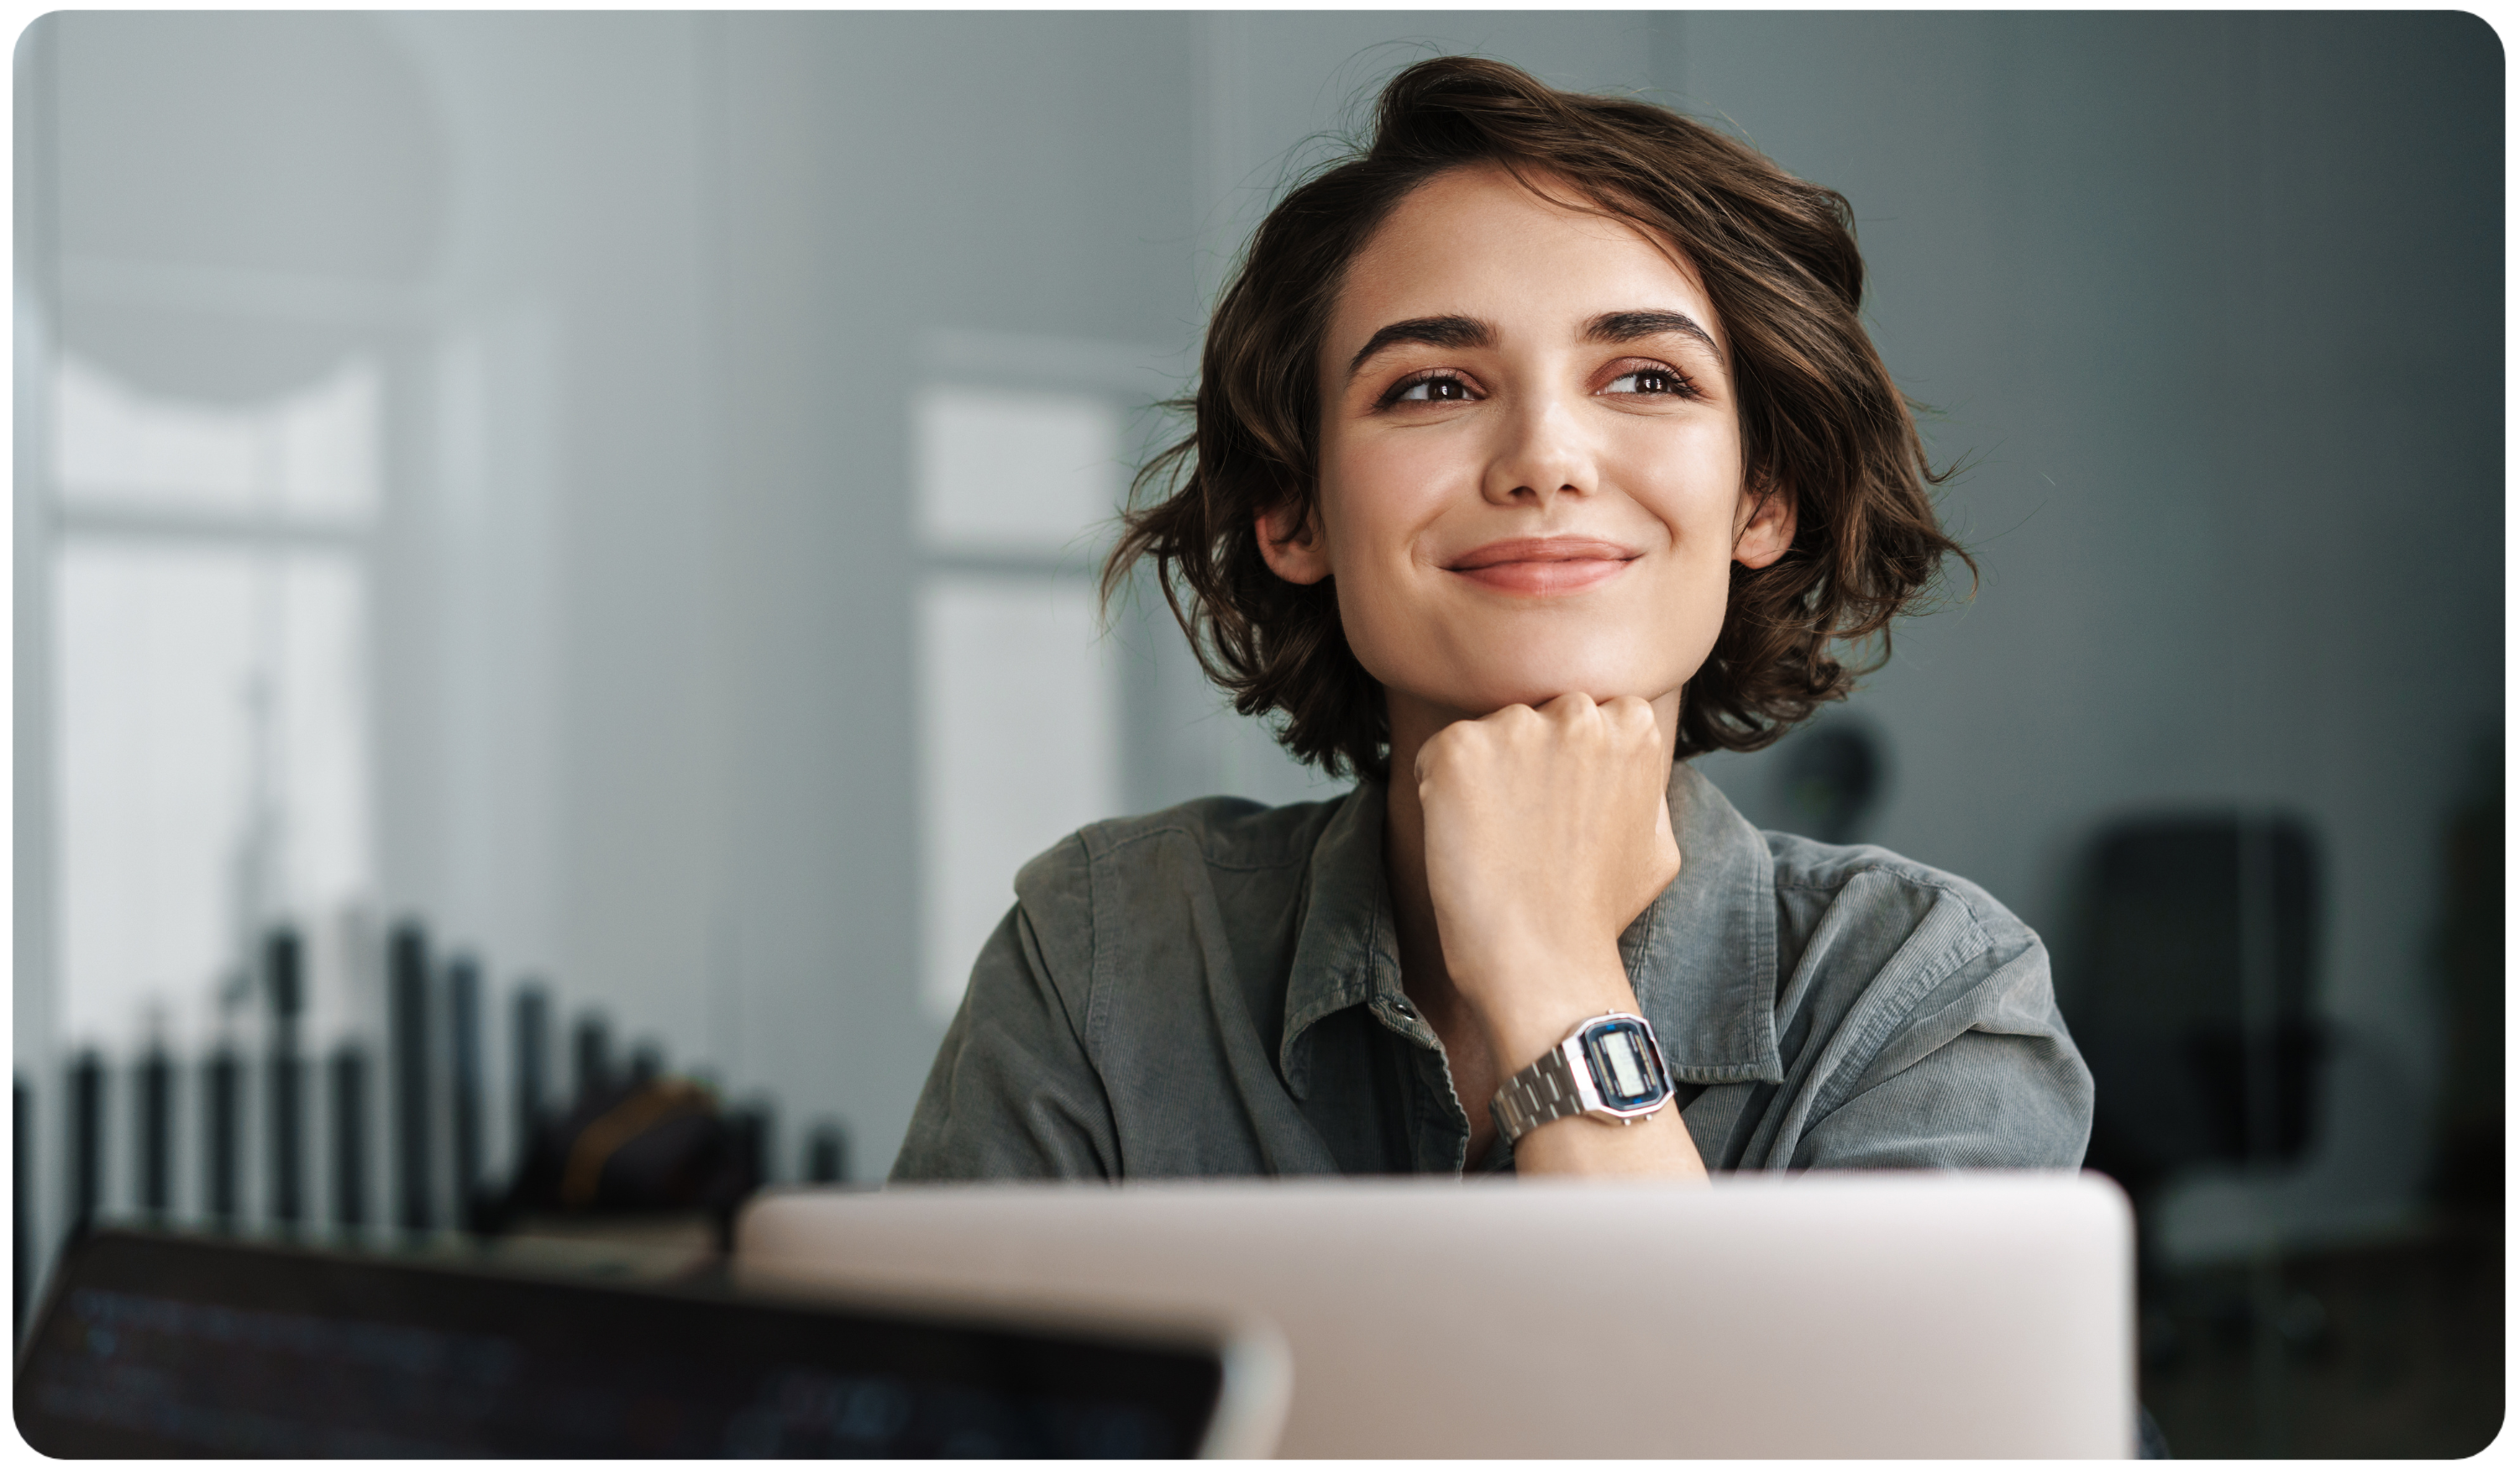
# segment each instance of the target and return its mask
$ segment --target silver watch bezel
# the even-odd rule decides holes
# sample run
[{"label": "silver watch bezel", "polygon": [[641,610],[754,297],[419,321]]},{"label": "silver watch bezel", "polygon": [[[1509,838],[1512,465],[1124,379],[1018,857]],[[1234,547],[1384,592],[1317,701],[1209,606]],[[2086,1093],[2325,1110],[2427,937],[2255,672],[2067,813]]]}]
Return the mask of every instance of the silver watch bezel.
[{"label": "silver watch bezel", "polygon": [[[1581,1116],[1632,1124],[1668,1106],[1677,1092],[1668,1063],[1649,1020],[1636,1013],[1611,1011],[1593,1016],[1575,1026],[1556,1048],[1563,1058],[1578,1100],[1582,1103]],[[1649,1044],[1662,1090],[1661,1095],[1649,1102],[1629,1107],[1613,1106],[1602,1097],[1584,1041],[1587,1035],[1606,1022],[1637,1022]]]}]

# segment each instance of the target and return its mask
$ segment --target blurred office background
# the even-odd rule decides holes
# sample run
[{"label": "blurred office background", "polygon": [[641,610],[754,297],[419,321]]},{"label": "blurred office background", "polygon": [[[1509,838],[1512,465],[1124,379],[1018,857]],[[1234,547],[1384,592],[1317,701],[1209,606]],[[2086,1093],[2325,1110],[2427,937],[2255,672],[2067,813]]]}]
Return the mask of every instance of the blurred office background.
[{"label": "blurred office background", "polygon": [[[1275,802],[1331,794],[1205,689],[1160,606],[1127,606],[1099,634],[1090,580],[1132,463],[1172,426],[1150,405],[1186,385],[1206,301],[1282,182],[1331,150],[1384,76],[1423,55],[1477,51],[1576,88],[1637,90],[1716,122],[1852,200],[1870,273],[1869,322],[1954,478],[1943,505],[1985,574],[1973,597],[1900,631],[1895,660],[1849,704],[1772,751],[1703,765],[1755,823],[1885,845],[1977,880],[2049,938],[2064,1001],[2103,1075],[2102,1164],[2137,1190],[2146,1233],[2145,1392],[2182,1453],[2464,1453],[2501,1422],[2502,49],[2483,21],[2455,16],[88,14],[38,20],[16,49],[16,1027],[21,1214],[42,1253],[75,1211],[138,1202],[137,1058],[158,1047],[185,1108],[208,1087],[199,1058],[271,1047],[270,936],[292,933],[302,995],[289,1044],[310,1058],[381,1044],[396,928],[472,973],[487,1176],[516,1153],[514,994],[548,998],[551,1061],[577,1021],[770,1117],[773,1178],[815,1172],[807,1141],[846,1136],[848,1175],[879,1178],[1012,867],[1079,823],[1224,790]],[[212,1167],[185,1120],[162,1166],[175,1214],[201,1215]],[[272,1207],[249,1147],[230,1205],[248,1222]],[[309,1086],[308,1135],[342,1130],[338,1095]],[[310,1143],[310,1198],[338,1199],[334,1153]]]}]

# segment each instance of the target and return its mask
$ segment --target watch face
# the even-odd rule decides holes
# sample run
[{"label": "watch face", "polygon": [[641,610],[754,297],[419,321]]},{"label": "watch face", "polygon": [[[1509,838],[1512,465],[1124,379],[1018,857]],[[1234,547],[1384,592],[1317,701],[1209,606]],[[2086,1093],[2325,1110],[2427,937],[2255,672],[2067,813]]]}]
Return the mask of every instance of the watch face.
[{"label": "watch face", "polygon": [[1644,1026],[1634,1019],[1607,1022],[1584,1032],[1583,1045],[1603,1102],[1613,1108],[1642,1107],[1658,1101],[1669,1093],[1670,1086]]}]

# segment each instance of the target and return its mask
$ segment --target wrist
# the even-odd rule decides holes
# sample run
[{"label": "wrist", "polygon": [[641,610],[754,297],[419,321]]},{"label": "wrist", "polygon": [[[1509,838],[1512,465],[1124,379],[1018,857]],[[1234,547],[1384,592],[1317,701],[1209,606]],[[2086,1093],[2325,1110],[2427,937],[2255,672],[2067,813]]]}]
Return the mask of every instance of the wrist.
[{"label": "wrist", "polygon": [[1578,1118],[1632,1127],[1656,1115],[1670,1104],[1674,1088],[1649,1022],[1638,1015],[1613,1013],[1591,1018],[1577,1025],[1565,1041],[1503,1082],[1491,1102],[1492,1113],[1506,1139],[1516,1144],[1538,1129]]},{"label": "wrist", "polygon": [[1456,969],[1454,982],[1472,1005],[1497,1064],[1507,1073],[1519,1070],[1561,1043],[1582,1022],[1607,1012],[1636,1012],[1638,1003],[1614,941],[1593,953],[1540,952],[1492,953],[1478,972],[1466,979]]}]

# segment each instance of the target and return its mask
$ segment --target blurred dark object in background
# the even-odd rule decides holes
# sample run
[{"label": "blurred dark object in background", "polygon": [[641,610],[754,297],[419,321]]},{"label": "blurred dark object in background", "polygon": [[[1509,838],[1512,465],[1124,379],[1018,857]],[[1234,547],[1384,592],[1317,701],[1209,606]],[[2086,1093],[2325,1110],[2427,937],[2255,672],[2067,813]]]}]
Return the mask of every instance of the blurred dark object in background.
[{"label": "blurred dark object in background", "polygon": [[[489,1125],[496,1111],[482,1029],[489,1006],[487,966],[470,954],[435,962],[428,927],[415,916],[396,922],[382,947],[388,1024],[382,1048],[353,1034],[331,1047],[319,1114],[299,1051],[303,937],[286,925],[269,930],[260,946],[271,1008],[267,1047],[257,1054],[222,1033],[199,1062],[185,1064],[154,1038],[136,1061],[111,1062],[95,1047],[69,1057],[63,1076],[66,1212],[73,1227],[110,1212],[109,1162],[128,1164],[131,1207],[147,1219],[231,1230],[321,1228],[346,1240],[390,1220],[407,1245],[421,1245],[450,1226],[509,1252],[560,1247],[656,1252],[684,1265],[724,1256],[742,1200],[772,1180],[777,1102],[765,1092],[723,1106],[711,1083],[671,1073],[663,1041],[644,1038],[616,1067],[609,1025],[601,1010],[580,1011],[571,1037],[578,1090],[572,1100],[549,1095],[554,999],[542,981],[520,983],[512,999],[514,1166],[502,1180],[491,1171]],[[19,1313],[50,1260],[23,1187],[34,1103],[22,1074],[17,1118],[21,1186],[15,1220]],[[812,1183],[845,1183],[849,1175],[847,1126],[824,1115],[806,1138],[802,1176]],[[321,1123],[329,1188],[318,1193],[305,1163]],[[176,1209],[174,1181],[194,1174],[200,1180],[198,1207]],[[386,1184],[396,1207],[381,1215],[372,1209],[371,1183]],[[179,1143],[199,1133],[198,1165],[176,1158]],[[107,1145],[112,1126],[128,1131],[128,1158]],[[389,1178],[374,1180],[370,1157],[380,1142]],[[245,1194],[252,1179],[266,1183],[258,1216]],[[199,1073],[198,1088],[178,1085],[188,1066]],[[442,1128],[451,1145],[442,1156],[434,1144]]]},{"label": "blurred dark object in background", "polygon": [[104,1063],[93,1047],[80,1052],[71,1060],[69,1093],[71,1114],[69,1149],[71,1164],[71,1232],[87,1229],[96,1216],[103,1190],[102,1164],[106,1075]]},{"label": "blurred dark object in background", "polygon": [[764,1180],[763,1126],[750,1112],[723,1110],[711,1090],[688,1078],[653,1074],[600,1084],[580,1095],[567,1113],[541,1119],[506,1197],[481,1206],[473,1226],[495,1233],[533,1216],[540,1229],[554,1217],[581,1220],[609,1216],[706,1215],[722,1238],[731,1230],[733,1211]]},{"label": "blurred dark object in background", "polygon": [[2209,1161],[2269,1168],[2296,1161],[2310,1141],[2325,1035],[2311,1006],[2318,896],[2315,848],[2306,827],[2292,818],[2205,814],[2126,821],[2103,829],[2092,844],[2084,893],[2082,961],[2067,1010],[2068,1024],[2095,1078],[2095,1116],[2087,1164],[2120,1180],[2143,1211],[2171,1174]]},{"label": "blurred dark object in background", "polygon": [[1855,841],[1885,784],[1886,764],[1880,735],[1867,720],[1843,715],[1793,737],[1779,752],[1781,764],[1778,780],[1792,830],[1834,845]]},{"label": "blurred dark object in background", "polygon": [[2137,1206],[2142,1398],[2178,1456],[2465,1456],[2493,1442],[2502,1422],[2501,814],[2498,735],[2447,826],[2440,951],[2450,1057],[2441,1106],[2434,1218],[2390,1238],[2293,1246],[2274,1228],[2252,1257],[2209,1263],[2171,1263],[2162,1249],[2161,1211],[2172,1186],[2200,1166],[2239,1167],[2264,1180],[2297,1163],[2315,1142],[2324,1064],[2337,1040],[2314,1008],[2321,901],[2319,849],[2306,825],[2290,817],[2225,814],[2151,817],[2108,825],[2090,844],[2063,1002],[2097,1088],[2089,1164],[2124,1183]]},{"label": "blurred dark object in background", "polygon": [[[2241,1165],[2262,1179],[2298,1160],[2311,1140],[2325,1033],[2311,1009],[2318,898],[2316,848],[2297,819],[2224,812],[2157,816],[2110,824],[2092,841],[2082,879],[2078,974],[2063,998],[2070,1028],[2095,1079],[2094,1120],[2086,1164],[2118,1180],[2136,1205],[2141,1401],[2151,1406],[2175,1454],[2280,1453],[2283,1353],[2320,1333],[2325,1307],[2307,1291],[2285,1298],[2272,1244],[2245,1270],[2238,1294],[2216,1294],[2167,1270],[2160,1237],[2162,1205],[2173,1179],[2197,1164]],[[2223,1420],[2199,1427],[2157,1397],[2158,1374],[2214,1350],[2236,1355],[2239,1391],[2207,1398]],[[2220,1436],[2246,1448],[2205,1450]]]},{"label": "blurred dark object in background", "polygon": [[[2503,1255],[2498,1233],[2436,1230],[2409,1237],[2297,1251],[2267,1269],[2249,1261],[2179,1268],[2160,1273],[2148,1288],[2146,1335],[2167,1324],[2175,1352],[2147,1352],[2139,1374],[2140,1400],[2158,1420],[2173,1455],[2185,1459],[2265,1456],[2342,1458],[2456,1458],[2478,1453],[2500,1433],[2503,1419]],[[2260,1307],[2271,1298],[2276,1311],[2262,1323]]]},{"label": "blurred dark object in background", "polygon": [[2465,793],[2451,814],[2445,836],[2443,908],[2437,954],[2447,1054],[2437,1120],[2438,1151],[2432,1180],[2432,1199],[2446,1212],[2493,1222],[2498,1237],[2503,1213],[2504,1091],[2503,807],[2502,735],[2498,728],[2477,741]]},{"label": "blurred dark object in background", "polygon": [[848,1137],[844,1127],[835,1120],[826,1120],[812,1130],[806,1138],[804,1166],[801,1176],[805,1182],[819,1184],[846,1183],[850,1179]]}]

